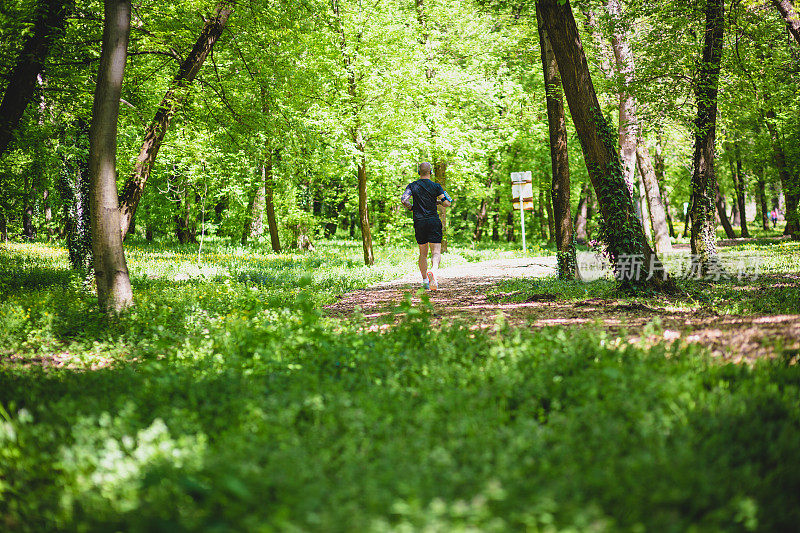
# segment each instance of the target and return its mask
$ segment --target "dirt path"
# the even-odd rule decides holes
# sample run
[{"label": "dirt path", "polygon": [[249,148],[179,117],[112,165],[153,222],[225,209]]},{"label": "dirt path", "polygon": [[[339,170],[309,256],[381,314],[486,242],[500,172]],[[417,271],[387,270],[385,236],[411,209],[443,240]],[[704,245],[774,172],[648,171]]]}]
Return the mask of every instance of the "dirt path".
[{"label": "dirt path", "polygon": [[[598,324],[611,335],[618,335],[631,341],[697,343],[708,346],[714,355],[736,362],[764,357],[795,357],[800,351],[800,314],[762,316],[758,315],[719,315],[709,309],[689,310],[668,306],[651,306],[621,300],[596,298],[576,301],[559,301],[556,294],[540,294],[522,303],[500,303],[501,297],[486,294],[491,288],[504,279],[546,277],[556,273],[555,257],[530,257],[518,259],[502,259],[443,268],[440,273],[440,291],[427,292],[434,310],[433,317],[434,323],[461,321],[477,329],[494,329],[500,316],[511,325],[538,328],[551,326],[578,327]],[[402,278],[343,295],[336,303],[326,307],[328,316],[349,317],[358,307],[367,321],[376,327],[390,319],[391,311],[409,295],[415,304],[420,302],[418,273],[412,273]]]}]

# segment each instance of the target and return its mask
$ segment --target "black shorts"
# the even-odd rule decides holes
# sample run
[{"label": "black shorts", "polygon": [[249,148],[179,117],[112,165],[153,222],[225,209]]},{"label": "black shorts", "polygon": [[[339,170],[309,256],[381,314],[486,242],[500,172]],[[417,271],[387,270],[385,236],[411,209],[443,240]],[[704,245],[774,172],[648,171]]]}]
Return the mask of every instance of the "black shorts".
[{"label": "black shorts", "polygon": [[415,237],[418,244],[433,243],[442,243],[442,225],[441,220],[437,217],[434,218],[418,219],[414,220]]}]

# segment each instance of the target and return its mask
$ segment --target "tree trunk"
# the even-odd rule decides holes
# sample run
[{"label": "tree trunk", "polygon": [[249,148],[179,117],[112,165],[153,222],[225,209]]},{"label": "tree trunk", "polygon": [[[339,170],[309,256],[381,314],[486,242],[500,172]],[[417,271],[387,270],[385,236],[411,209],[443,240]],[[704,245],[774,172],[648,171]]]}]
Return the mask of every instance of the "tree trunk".
[{"label": "tree trunk", "polygon": [[89,171],[91,186],[91,226],[95,276],[99,306],[104,312],[117,313],[132,305],[133,296],[123,248],[116,182],[117,119],[130,29],[131,5],[130,0],[105,0],[103,41],[92,113],[92,121],[90,130]]},{"label": "tree trunk", "polygon": [[612,24],[612,46],[614,53],[617,70],[623,81],[623,86],[619,93],[618,137],[624,180],[632,195],[636,180],[637,134],[639,130],[636,108],[636,101],[630,92],[629,87],[633,81],[635,69],[632,55],[623,26],[623,18],[622,9],[618,0],[606,0],[605,5]]},{"label": "tree trunk", "polygon": [[589,183],[585,182],[582,187],[575,215],[574,236],[576,242],[582,244],[587,244],[589,239],[587,229],[589,198]]},{"label": "tree trunk", "polygon": [[250,237],[257,237],[263,233],[263,219],[265,199],[266,194],[265,185],[264,169],[262,164],[260,173],[253,186],[248,204],[248,214],[245,223],[241,241],[241,245],[246,245],[247,241]]},{"label": "tree trunk", "polygon": [[[358,199],[359,215],[358,222],[361,230],[363,254],[365,264],[369,266],[374,264],[373,246],[368,211],[366,171],[366,147],[361,128],[358,103],[358,97],[357,74],[352,64],[352,58],[348,52],[344,26],[341,17],[338,1],[333,1],[332,6],[334,15],[338,24],[339,44],[344,67],[347,74],[347,89],[351,107],[350,112],[354,124],[350,130],[351,140],[356,151]],[[360,42],[361,37],[360,33],[354,41]]]},{"label": "tree trunk", "polygon": [[661,189],[661,185],[665,183],[665,165],[663,155],[663,147],[661,138],[661,134],[660,130],[657,134],[657,138],[655,158],[654,169],[656,178],[656,182],[662,192],[662,201],[664,208],[666,221],[667,221],[670,237],[676,237],[673,221],[670,210],[669,196],[664,189]]},{"label": "tree trunk", "polygon": [[35,229],[33,225],[33,221],[34,207],[33,203],[36,192],[35,186],[30,184],[30,178],[26,172],[24,179],[23,189],[24,187],[22,218],[23,226],[22,235],[28,239],[32,240],[35,236]]},{"label": "tree trunk", "polygon": [[770,229],[769,224],[769,211],[767,206],[766,189],[766,184],[764,174],[766,168],[763,167],[757,170],[757,179],[756,183],[757,197],[762,225],[762,229],[766,231]]},{"label": "tree trunk", "polygon": [[637,142],[637,163],[646,195],[646,202],[652,226],[655,249],[658,254],[664,254],[672,251],[665,207],[662,203],[662,197],[656,174],[649,151],[642,137],[638,137]]},{"label": "tree trunk", "polygon": [[727,207],[724,196],[718,191],[715,198],[717,211],[718,216],[728,239],[735,239],[736,237],[733,227],[727,215]]},{"label": "tree trunk", "polygon": [[367,207],[367,191],[366,168],[366,156],[363,145],[360,141],[356,141],[356,146],[360,154],[357,171],[358,187],[359,223],[361,229],[363,254],[365,265],[370,266],[374,264],[374,258],[371,231]]},{"label": "tree trunk", "polygon": [[481,204],[477,213],[476,218],[476,227],[475,231],[473,235],[473,241],[477,243],[481,240],[483,228],[487,220],[488,216],[488,204],[485,198],[481,200]]},{"label": "tree trunk", "polygon": [[788,29],[793,36],[798,45],[800,45],[800,17],[794,7],[790,0],[772,0],[773,4],[780,13],[786,24]]},{"label": "tree trunk", "polygon": [[537,15],[540,47],[546,97],[552,178],[551,191],[553,210],[553,225],[551,234],[555,241],[557,250],[558,274],[560,279],[580,279],[573,236],[573,228],[571,216],[570,189],[570,180],[566,124],[561,79],[556,60],[544,25]]},{"label": "tree trunk", "polygon": [[7,243],[8,239],[7,220],[4,211],[0,211],[0,242]]},{"label": "tree trunk", "polygon": [[610,79],[614,73],[609,59],[612,55],[608,47],[607,41],[598,28],[597,17],[593,10],[583,8],[582,12],[586,18],[584,24],[587,31],[591,36],[598,51],[599,59],[599,66],[601,71],[605,77]]},{"label": "tree trunk", "polygon": [[687,238],[690,234],[691,224],[691,215],[693,199],[690,193],[689,206],[686,213],[684,215],[684,230],[682,236],[683,238]]},{"label": "tree trunk", "polygon": [[647,203],[647,197],[641,175],[637,173],[637,179],[635,191],[636,197],[638,199],[637,206],[638,215],[643,227],[644,233],[648,243],[652,243],[652,223],[650,219],[650,215]]},{"label": "tree trunk", "polygon": [[267,218],[267,222],[270,235],[272,249],[274,253],[279,253],[281,249],[275,211],[274,200],[274,192],[275,184],[273,174],[273,165],[272,152],[268,151],[264,162],[262,166],[262,174],[265,185],[265,207]]},{"label": "tree trunk", "polygon": [[745,238],[750,237],[749,231],[747,226],[746,207],[746,197],[745,193],[746,189],[745,176],[742,170],[742,163],[740,146],[737,142],[734,147],[734,154],[736,162],[736,180],[734,184],[736,192],[736,198],[740,217],[741,237]]},{"label": "tree trunk", "polygon": [[506,234],[507,242],[515,242],[515,232],[514,228],[515,224],[516,214],[514,208],[508,212],[506,222]]},{"label": "tree trunk", "polygon": [[[473,237],[474,242],[480,242],[483,233],[483,229],[485,226],[488,219],[488,202],[486,198],[483,198],[476,217],[476,228]],[[492,181],[494,173],[494,160],[490,157],[488,165],[488,175],[486,183],[486,188],[487,192],[491,192]]]},{"label": "tree trunk", "polygon": [[[61,173],[58,183],[61,196],[64,203],[64,212],[66,240],[70,264],[73,269],[86,272],[91,269],[93,265],[90,204],[91,186],[88,169],[88,161],[81,156],[74,160],[64,159],[65,171]],[[77,125],[78,137],[75,144],[82,144],[81,138],[88,135],[89,125],[80,118]]]},{"label": "tree trunk", "polygon": [[[447,177],[446,173],[447,167],[447,162],[441,159],[441,156],[435,156],[433,164],[435,180],[446,190],[447,184]],[[441,249],[442,253],[447,252],[448,244],[447,233],[448,227],[447,208],[443,206],[438,206],[439,215],[442,223],[442,238]]]},{"label": "tree trunk", "polygon": [[494,212],[493,216],[492,239],[493,242],[500,242],[500,214],[499,216],[501,202],[500,191],[496,189],[494,200]]},{"label": "tree trunk", "polygon": [[552,198],[552,179],[549,179],[542,191],[543,199],[547,217],[547,242],[549,246],[555,243],[555,235],[554,220]]},{"label": "tree trunk", "polygon": [[571,7],[567,0],[562,6],[559,0],[539,0],[537,4],[551,43],[562,78],[562,83],[581,145],[590,178],[597,196],[603,220],[601,234],[617,278],[626,286],[637,287],[666,288],[668,277],[660,261],[645,239],[643,229],[635,214],[632,198],[625,182],[613,132],[602,115],[581,44]]},{"label": "tree trunk", "polygon": [[175,226],[175,234],[177,239],[180,244],[197,243],[196,236],[196,227],[192,227],[190,216],[191,212],[190,208],[193,196],[190,192],[190,187],[188,181],[184,181],[176,194],[174,199],[176,210],[174,218]]},{"label": "tree trunk", "polygon": [[544,206],[545,202],[545,192],[540,183],[539,185],[538,190],[538,205],[536,210],[537,220],[540,232],[540,239],[544,242],[548,241],[547,223]]},{"label": "tree trunk", "polygon": [[714,211],[714,204],[718,194],[714,165],[714,148],[716,124],[718,83],[722,54],[724,19],[724,0],[706,0],[706,27],[702,57],[702,61],[695,91],[697,102],[697,117],[695,121],[695,146],[693,158],[691,228],[691,245],[693,272],[699,277],[704,277],[718,266]]},{"label": "tree trunk", "polygon": [[206,58],[223,31],[235,4],[235,0],[225,0],[218,5],[214,16],[207,20],[191,52],[181,64],[154,117],[148,127],[132,173],[126,181],[120,198],[121,226],[123,237],[127,235],[131,220],[134,216],[159,150],[162,144],[172,117],[184,98],[184,88],[191,84],[201,68]]},{"label": "tree trunk", "polygon": [[52,208],[50,198],[51,193],[50,189],[46,188],[43,191],[43,196],[42,200],[44,212],[44,223],[48,236],[48,241],[52,240],[54,233],[52,226]]},{"label": "tree trunk", "polygon": [[68,13],[72,7],[74,1],[44,0],[38,2],[32,31],[28,34],[15,64],[8,75],[8,82],[0,106],[0,158],[5,154],[24,113],[33,96],[38,76],[54,42],[63,33]]},{"label": "tree trunk", "polygon": [[741,220],[738,202],[737,203],[736,195],[734,195],[732,205],[732,209],[731,213],[730,220],[732,227],[734,227],[741,224]]},{"label": "tree trunk", "polygon": [[766,122],[770,135],[774,157],[774,161],[779,173],[781,186],[784,193],[785,204],[784,215],[786,220],[786,224],[783,235],[791,235],[794,240],[800,238],[800,225],[798,219],[799,215],[798,210],[798,202],[800,199],[800,187],[798,183],[800,179],[797,175],[793,175],[787,164],[784,150],[775,123],[774,125],[775,113],[773,109],[769,108],[765,114]]}]

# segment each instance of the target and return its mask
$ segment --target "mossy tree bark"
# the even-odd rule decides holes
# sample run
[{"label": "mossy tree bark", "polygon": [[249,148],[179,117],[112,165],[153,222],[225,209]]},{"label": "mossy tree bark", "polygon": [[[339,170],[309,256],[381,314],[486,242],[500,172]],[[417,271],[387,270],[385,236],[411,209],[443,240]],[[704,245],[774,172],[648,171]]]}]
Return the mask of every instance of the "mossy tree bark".
[{"label": "mossy tree bark", "polygon": [[562,4],[557,0],[539,0],[537,4],[560,70],[563,87],[581,145],[590,178],[598,200],[602,218],[601,235],[616,275],[626,286],[659,289],[672,285],[660,261],[646,240],[642,225],[636,216],[631,195],[624,180],[622,167],[617,148],[617,137],[602,115],[590,74],[587,62],[569,2]]},{"label": "mossy tree bark", "polygon": [[132,305],[133,296],[122,243],[116,184],[116,149],[118,112],[130,30],[131,5],[130,0],[105,0],[104,5],[105,16],[101,56],[94,98],[89,139],[89,161],[91,226],[95,276],[99,306],[103,310],[110,313],[117,313]]},{"label": "mossy tree bark", "polygon": [[546,96],[552,177],[551,186],[554,225],[553,230],[557,251],[558,273],[559,279],[580,279],[576,257],[571,214],[570,191],[570,179],[566,123],[561,79],[554,53],[537,7],[537,15],[539,38]]},{"label": "mossy tree bark", "polygon": [[693,161],[691,216],[691,244],[693,271],[698,277],[703,277],[718,266],[715,224],[715,200],[719,197],[714,165],[718,83],[722,54],[724,19],[724,0],[706,0],[706,28],[700,70],[695,88],[697,104],[697,117],[695,121],[695,143]]}]

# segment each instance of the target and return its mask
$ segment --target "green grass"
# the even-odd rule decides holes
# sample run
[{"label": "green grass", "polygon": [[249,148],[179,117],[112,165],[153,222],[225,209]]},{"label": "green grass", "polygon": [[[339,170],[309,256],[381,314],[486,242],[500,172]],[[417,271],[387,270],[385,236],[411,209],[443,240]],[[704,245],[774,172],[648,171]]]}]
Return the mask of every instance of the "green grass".
[{"label": "green grass", "polygon": [[[346,321],[324,318],[319,309],[339,292],[414,270],[415,256],[407,247],[381,253],[377,267],[362,268],[357,244],[335,242],[311,254],[252,253],[213,242],[197,263],[196,248],[131,246],[129,256],[136,300],[135,309],[115,319],[100,314],[80,278],[66,271],[65,252],[55,246],[0,246],[0,531],[153,531],[732,531],[793,529],[800,519],[800,460],[800,367],[781,359],[740,366],[715,362],[698,346],[633,346],[596,329],[503,329],[491,334],[458,323],[431,329],[429,305],[400,304],[396,326],[371,329],[357,317]],[[603,281],[581,286],[543,279],[539,288],[572,298],[601,297],[611,285]],[[447,260],[467,261],[457,247]],[[47,365],[54,355],[71,367]]]},{"label": "green grass", "polygon": [[699,280],[679,276],[681,272],[686,272],[689,258],[688,251],[675,252],[666,260],[667,268],[674,274],[682,294],[677,295],[647,294],[627,295],[620,292],[614,279],[603,278],[587,282],[563,282],[553,277],[538,279],[517,279],[500,282],[491,292],[500,302],[525,302],[538,295],[548,295],[557,301],[578,301],[591,298],[618,299],[658,306],[668,305],[693,309],[704,307],[721,314],[760,314],[764,315],[795,314],[800,310],[800,241],[756,241],[723,248],[720,253],[721,259],[726,268],[727,276],[718,280]]}]

